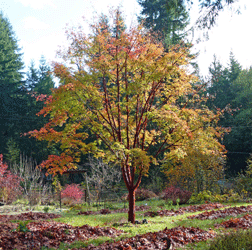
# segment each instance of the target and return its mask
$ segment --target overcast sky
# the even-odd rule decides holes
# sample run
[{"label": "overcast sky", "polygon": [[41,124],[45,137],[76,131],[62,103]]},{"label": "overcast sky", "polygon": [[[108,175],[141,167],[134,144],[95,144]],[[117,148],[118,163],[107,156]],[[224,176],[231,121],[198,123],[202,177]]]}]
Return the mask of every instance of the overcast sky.
[{"label": "overcast sky", "polygon": [[[12,26],[23,52],[23,60],[27,66],[33,59],[37,64],[42,54],[44,55],[48,62],[55,60],[56,51],[59,46],[64,46],[66,43],[65,31],[66,25],[75,26],[82,22],[82,16],[88,20],[100,13],[108,13],[109,7],[116,7],[120,5],[126,16],[128,26],[132,20],[136,20],[136,16],[141,9],[136,0],[53,0],[0,0],[0,9],[9,20]],[[245,69],[252,65],[252,37],[250,27],[252,20],[252,0],[239,0],[242,15],[232,14],[231,10],[220,14],[217,27],[213,28],[209,33],[210,40],[195,45],[195,50],[200,51],[200,55],[198,61],[202,75],[206,76],[208,72],[208,68],[213,59],[213,53],[226,65],[228,61],[230,51],[232,50],[235,56]],[[198,15],[193,12],[192,21]],[[196,38],[200,35],[196,32],[195,36]]]}]

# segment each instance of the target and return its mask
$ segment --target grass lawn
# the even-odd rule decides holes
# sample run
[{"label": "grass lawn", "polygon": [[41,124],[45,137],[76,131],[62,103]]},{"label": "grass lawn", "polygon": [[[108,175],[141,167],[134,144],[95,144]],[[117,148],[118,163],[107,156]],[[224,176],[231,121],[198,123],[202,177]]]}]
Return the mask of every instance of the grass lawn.
[{"label": "grass lawn", "polygon": [[[214,220],[210,220],[188,219],[187,216],[198,214],[205,211],[196,212],[192,213],[187,213],[180,215],[168,217],[169,216],[144,217],[145,211],[136,212],[136,220],[142,221],[142,220],[147,218],[148,224],[140,224],[132,225],[131,223],[127,223],[127,213],[98,214],[92,215],[78,215],[77,213],[79,210],[72,209],[71,211],[65,213],[61,218],[55,219],[55,221],[61,222],[69,224],[73,226],[81,226],[87,224],[91,226],[110,227],[123,230],[125,233],[114,240],[119,240],[125,238],[129,238],[137,235],[141,235],[150,232],[156,232],[168,228],[168,229],[180,226],[189,227],[197,227],[207,231],[211,230],[215,231],[218,236],[230,230],[219,228],[216,229],[214,225],[217,223],[220,223],[227,220],[231,218],[231,215],[224,218],[219,218]],[[111,239],[104,237],[98,238],[100,239],[91,240],[87,242],[76,242],[72,244],[69,248],[69,245],[65,246],[64,247],[64,243],[59,249],[65,249],[78,248],[85,247],[90,244],[98,245]],[[208,249],[209,244],[210,240],[206,242],[200,242],[196,244],[189,244],[183,249]],[[158,203],[152,202],[151,206],[151,210],[153,211],[162,210]],[[226,204],[228,207],[252,205],[248,203],[236,203],[234,204]],[[137,205],[143,205],[143,202],[137,202],[136,206]],[[174,207],[170,206],[170,208],[179,208],[176,206]],[[163,207],[163,209],[167,209],[167,207]],[[239,215],[236,217],[240,217],[243,215]],[[226,207],[221,209],[228,208]]]}]

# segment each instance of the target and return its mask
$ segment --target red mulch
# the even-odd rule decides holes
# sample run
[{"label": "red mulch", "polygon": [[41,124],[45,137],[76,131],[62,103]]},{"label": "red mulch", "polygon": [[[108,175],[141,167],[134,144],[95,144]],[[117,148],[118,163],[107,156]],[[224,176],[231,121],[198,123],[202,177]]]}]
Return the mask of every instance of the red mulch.
[{"label": "red mulch", "polygon": [[[87,215],[102,214],[119,213],[126,213],[128,212],[128,208],[124,208],[120,209],[113,210],[107,209],[102,209],[99,211],[82,211],[77,214],[81,215]],[[140,205],[142,206],[137,206],[135,207],[135,211],[145,211],[151,209],[151,207],[146,205]]]},{"label": "red mulch", "polygon": [[44,221],[37,221],[35,222],[31,222],[27,224],[28,232],[14,231],[18,227],[18,223],[6,223],[0,224],[0,249],[10,250],[13,249],[18,249],[24,250],[28,249],[39,250],[43,246],[50,248],[58,248],[61,242],[71,243],[77,240],[83,241],[87,240],[91,238],[96,238],[101,236],[116,237],[123,233],[123,231],[112,228],[93,227],[86,225],[79,227],[74,227],[67,224],[51,221],[52,222]]},{"label": "red mulch", "polygon": [[[137,236],[120,241],[112,243],[107,242],[97,246],[90,245],[86,248],[82,248],[82,250],[86,249],[87,250],[141,250],[147,250],[158,249],[156,250],[175,249],[181,247],[187,244],[206,240],[214,237],[215,233],[212,231],[207,232],[201,229],[192,227],[188,228],[182,227],[178,227],[170,229],[165,229],[161,231],[152,233],[148,233],[143,235],[137,235]],[[77,250],[76,248],[72,250]]]},{"label": "red mulch", "polygon": [[19,220],[25,221],[28,220],[44,220],[58,218],[62,216],[60,215],[50,213],[32,212],[27,212],[29,213],[24,213],[13,215],[0,215],[0,223],[5,223],[10,221]]},{"label": "red mulch", "polygon": [[169,210],[151,211],[144,213],[144,216],[148,216],[152,217],[157,216],[174,216],[186,213],[187,212],[194,212],[206,210],[216,209],[225,207],[225,206],[219,203],[207,203],[209,204],[195,205],[191,205],[186,207],[182,207],[176,210],[173,209]]},{"label": "red mulch", "polygon": [[[70,244],[75,241],[85,241],[102,236],[114,238],[122,234],[124,232],[113,228],[97,227],[93,227],[86,225],[79,227],[74,227],[67,224],[51,221],[44,221],[47,219],[59,218],[61,216],[49,213],[34,213],[30,212],[17,215],[0,215],[0,249],[12,250],[13,249],[31,249],[38,250],[43,246],[50,248],[58,248],[61,242]],[[86,248],[81,249],[94,250],[127,250],[168,249],[174,249],[182,247],[187,244],[206,240],[215,237],[214,230],[206,231],[196,228],[175,227],[177,228],[167,229],[157,232],[153,232],[142,235],[138,235],[134,237],[111,243],[106,242],[96,247],[91,244]],[[244,213],[252,212],[252,206],[227,208],[223,210],[219,210],[206,212],[193,216],[188,218],[209,219],[214,219],[230,215],[235,216]],[[187,212],[193,212],[205,210],[216,209],[224,206],[220,204],[204,204],[179,208],[178,210],[163,210],[157,212],[157,215],[166,216],[170,216]],[[217,227],[234,228],[252,228],[252,215],[247,214],[240,218],[234,218],[215,226]],[[34,220],[34,222],[29,222],[26,226],[29,231],[23,232],[16,230],[19,224],[9,222],[16,220]],[[144,211],[147,206],[141,206],[138,210]],[[111,210],[102,210],[100,212],[107,213]],[[167,247],[171,244],[171,248]]]},{"label": "red mulch", "polygon": [[216,224],[215,227],[233,228],[246,229],[251,229],[252,227],[252,216],[251,214],[247,214],[242,217],[238,218],[232,218],[229,220],[223,222],[219,224]]}]

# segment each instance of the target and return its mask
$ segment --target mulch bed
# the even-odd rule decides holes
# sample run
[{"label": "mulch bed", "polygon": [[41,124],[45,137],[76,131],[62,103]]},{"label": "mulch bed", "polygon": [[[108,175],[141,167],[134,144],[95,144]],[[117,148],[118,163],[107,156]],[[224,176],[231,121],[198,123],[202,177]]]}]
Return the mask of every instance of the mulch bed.
[{"label": "mulch bed", "polygon": [[240,229],[251,229],[252,227],[252,216],[251,214],[247,214],[242,217],[238,218],[232,218],[229,220],[223,222],[219,224],[216,224],[215,227],[233,228]]},{"label": "mulch bed", "polygon": [[148,216],[152,217],[157,216],[174,216],[184,214],[184,213],[202,211],[206,210],[217,209],[225,207],[226,206],[219,203],[207,203],[209,204],[195,205],[191,205],[186,207],[182,207],[176,210],[173,209],[169,210],[151,211],[144,213],[144,216]]},{"label": "mulch bed", "polygon": [[121,235],[123,231],[112,228],[97,227],[93,227],[86,225],[79,227],[74,227],[70,225],[62,223],[51,221],[52,222],[44,221],[34,221],[36,222],[29,222],[26,226],[29,231],[27,232],[14,231],[18,227],[18,223],[6,223],[0,224],[0,249],[4,249],[8,250],[15,249],[21,249],[19,250],[28,249],[39,250],[43,246],[50,248],[58,248],[61,242],[70,243],[79,240],[84,241],[102,236],[106,236],[112,238]]},{"label": "mulch bed", "polygon": [[[173,216],[186,213],[187,212],[194,212],[206,210],[216,209],[225,207],[226,206],[219,203],[207,203],[209,204],[196,205],[192,205],[185,207],[181,207],[177,209],[154,211],[149,211],[145,213],[144,212],[144,216],[148,216],[152,217],[157,216]],[[128,212],[128,208],[125,208],[121,209],[112,210],[108,209],[102,209],[98,211],[82,211],[77,214],[81,215],[90,215],[101,214],[120,213],[126,213]],[[151,210],[151,207],[146,205],[142,205],[140,206],[136,206],[135,209],[136,212],[141,211]]]},{"label": "mulch bed", "polygon": [[252,212],[252,206],[248,206],[232,207],[221,210],[206,211],[206,212],[195,215],[189,216],[186,218],[191,219],[198,219],[202,220],[211,219],[211,220],[219,218],[224,218],[228,216],[236,216],[240,214],[248,213]]},{"label": "mulch bed", "polygon": [[[115,228],[101,227],[93,227],[86,225],[79,227],[74,227],[70,225],[53,221],[44,221],[46,220],[61,217],[59,215],[48,213],[36,213],[31,212],[15,215],[0,215],[0,249],[31,249],[38,250],[43,246],[50,248],[58,248],[61,242],[72,244],[75,241],[85,241],[103,236],[114,238],[119,236],[124,232]],[[123,250],[172,249],[176,249],[182,247],[187,244],[206,240],[215,237],[215,232],[211,230],[207,231],[198,228],[188,227],[190,228],[180,227],[176,227],[171,229],[167,229],[157,232],[152,232],[115,242],[106,242],[98,246],[91,245],[81,249],[94,250]],[[198,215],[187,217],[191,219],[212,219],[221,218],[229,215],[236,216],[239,214],[252,212],[252,206],[242,206],[240,207],[227,208],[223,210],[218,210],[205,212]],[[171,216],[188,212],[193,212],[220,208],[225,206],[218,204],[209,204],[197,205],[179,208],[178,210],[163,210],[156,212],[162,216]],[[252,215],[247,214],[240,218],[234,218],[223,222],[214,226],[229,228],[242,228],[244,229],[252,227]],[[17,229],[20,224],[11,222],[18,220],[34,220],[30,222],[25,226],[25,231]],[[146,206],[142,206],[137,209],[143,212]]]},{"label": "mulch bed", "polygon": [[[50,221],[43,221],[47,219],[57,218],[61,216],[48,213],[36,213],[30,212],[16,215],[0,215],[0,249],[31,249],[38,250],[43,246],[50,248],[58,248],[61,242],[67,243],[71,243],[78,240],[80,241],[84,241],[102,236],[113,238],[120,235],[124,232],[115,228],[97,227],[93,227],[86,225],[79,227],[74,227],[70,225],[58,222]],[[120,241],[112,243],[105,243],[97,247],[90,245],[86,248],[82,249],[122,249],[126,250],[135,249],[169,249],[167,248],[171,243],[172,249],[177,248],[189,243],[205,240],[214,237],[214,232],[209,232],[196,228],[176,227],[178,228],[167,229],[157,232],[140,235]],[[34,220],[36,221],[27,223],[26,228],[27,232],[22,232],[17,230],[19,224],[10,222],[16,220]]]},{"label": "mulch bed", "polygon": [[[159,250],[175,249],[183,246],[187,244],[206,240],[215,237],[215,233],[212,231],[207,232],[201,229],[192,227],[188,228],[182,227],[177,227],[170,229],[165,229],[161,231],[152,233],[148,233],[143,235],[138,235],[134,237],[122,240],[117,242],[111,243],[106,242],[98,246],[89,245],[87,248],[82,248],[82,250],[86,249],[87,250],[141,250],[148,250],[155,249]],[[76,248],[72,250],[77,250]]]},{"label": "mulch bed", "polygon": [[[126,213],[128,212],[128,208],[124,208],[120,209],[113,210],[107,209],[102,209],[98,211],[82,211],[77,214],[81,215],[87,215],[102,214],[119,213]],[[142,205],[140,206],[136,206],[135,209],[136,213],[138,211],[145,211],[151,209],[151,207],[146,205]]]},{"label": "mulch bed", "polygon": [[10,221],[19,220],[25,221],[28,220],[44,220],[58,218],[62,216],[60,215],[50,213],[32,212],[26,212],[28,213],[24,213],[13,215],[0,215],[0,223],[5,223]]}]

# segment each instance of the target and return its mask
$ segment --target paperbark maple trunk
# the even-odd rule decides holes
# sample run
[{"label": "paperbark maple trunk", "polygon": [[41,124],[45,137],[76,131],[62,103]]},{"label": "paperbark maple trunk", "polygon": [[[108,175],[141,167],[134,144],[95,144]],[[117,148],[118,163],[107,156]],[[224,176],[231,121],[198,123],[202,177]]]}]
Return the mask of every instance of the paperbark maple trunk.
[{"label": "paperbark maple trunk", "polygon": [[129,189],[129,206],[128,217],[128,221],[134,224],[135,222],[135,191],[132,187],[132,189]]}]

